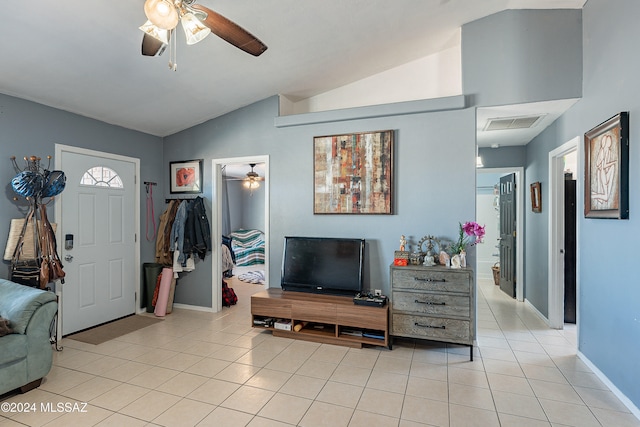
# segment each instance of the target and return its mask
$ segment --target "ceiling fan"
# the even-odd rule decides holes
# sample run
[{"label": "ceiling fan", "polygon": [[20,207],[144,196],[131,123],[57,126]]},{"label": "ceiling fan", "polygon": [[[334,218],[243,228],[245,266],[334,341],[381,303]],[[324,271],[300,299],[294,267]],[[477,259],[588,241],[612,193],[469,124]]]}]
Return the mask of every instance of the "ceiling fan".
[{"label": "ceiling fan", "polygon": [[[175,37],[172,37],[174,31],[177,27],[179,21],[182,25],[187,39],[187,44],[194,44],[205,38],[209,33],[213,33],[229,43],[246,52],[257,57],[267,50],[267,46],[254,36],[227,18],[204,6],[195,4],[195,0],[145,0],[144,9],[148,21],[140,27],[144,34],[142,44],[142,54],[146,56],[157,56],[162,54],[171,40],[175,43]],[[170,59],[170,67],[175,69],[174,65]]]},{"label": "ceiling fan", "polygon": [[246,174],[246,178],[244,178],[244,186],[250,189],[257,188],[258,188],[260,184],[259,183],[264,179],[260,177],[258,173],[254,172],[254,167],[257,165],[254,163],[250,163],[251,171]]},{"label": "ceiling fan", "polygon": [[264,178],[259,175],[254,169],[257,164],[255,163],[250,163],[249,165],[251,169],[247,172],[245,177],[235,177],[232,175],[227,176],[224,178],[228,181],[242,181],[242,185],[246,188],[250,190],[251,192],[255,189],[259,188],[261,181],[264,181]]}]

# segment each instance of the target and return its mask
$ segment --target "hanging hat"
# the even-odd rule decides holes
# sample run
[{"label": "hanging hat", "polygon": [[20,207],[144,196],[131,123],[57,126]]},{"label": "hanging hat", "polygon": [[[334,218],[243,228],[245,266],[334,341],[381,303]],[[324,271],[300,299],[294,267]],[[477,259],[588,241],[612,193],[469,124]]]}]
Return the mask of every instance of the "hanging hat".
[{"label": "hanging hat", "polygon": [[41,192],[43,183],[43,178],[41,174],[33,171],[26,170],[17,174],[11,181],[12,187],[16,193],[24,197],[33,197]]},{"label": "hanging hat", "polygon": [[55,170],[53,171],[45,171],[44,184],[42,190],[42,197],[53,197],[59,194],[64,190],[66,183],[66,177],[63,171]]}]

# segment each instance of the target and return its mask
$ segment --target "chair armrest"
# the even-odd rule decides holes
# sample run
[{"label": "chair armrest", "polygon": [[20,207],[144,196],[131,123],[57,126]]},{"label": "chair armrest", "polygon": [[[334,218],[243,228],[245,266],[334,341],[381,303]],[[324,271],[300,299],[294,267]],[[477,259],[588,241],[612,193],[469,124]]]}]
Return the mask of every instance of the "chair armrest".
[{"label": "chair armrest", "polygon": [[15,333],[25,334],[30,321],[37,309],[48,303],[56,301],[56,296],[51,292],[33,288],[18,284],[4,279],[0,279],[0,316],[9,319],[12,327]]}]

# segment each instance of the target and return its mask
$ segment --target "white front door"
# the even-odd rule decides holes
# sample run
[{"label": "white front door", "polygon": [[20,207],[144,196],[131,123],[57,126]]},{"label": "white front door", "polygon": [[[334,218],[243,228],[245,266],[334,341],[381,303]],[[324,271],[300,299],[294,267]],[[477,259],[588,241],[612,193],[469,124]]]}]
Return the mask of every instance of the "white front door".
[{"label": "white front door", "polygon": [[135,219],[136,179],[136,162],[123,159],[117,159],[79,152],[61,151],[59,167],[67,176],[66,187],[58,201],[61,207],[59,250],[66,274],[65,283],[62,287],[62,333],[65,335],[134,313],[136,297],[136,223]]}]

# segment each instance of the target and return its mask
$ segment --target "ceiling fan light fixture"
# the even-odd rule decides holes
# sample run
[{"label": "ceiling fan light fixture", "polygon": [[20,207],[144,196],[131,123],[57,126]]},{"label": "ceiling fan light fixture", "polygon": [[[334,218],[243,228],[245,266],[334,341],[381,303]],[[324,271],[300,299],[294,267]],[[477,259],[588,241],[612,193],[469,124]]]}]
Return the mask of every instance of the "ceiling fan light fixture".
[{"label": "ceiling fan light fixture", "polygon": [[152,37],[156,39],[164,44],[169,44],[169,31],[165,29],[160,28],[155,25],[148,19],[143,25],[139,27],[140,30]]},{"label": "ceiling fan light fixture", "polygon": [[252,195],[253,190],[259,188],[260,184],[260,178],[259,174],[254,171],[255,163],[250,163],[251,171],[246,174],[246,178],[244,178],[243,186],[250,190],[250,194]]},{"label": "ceiling fan light fixture", "polygon": [[[260,56],[267,48],[261,41],[227,18],[204,6],[194,3],[198,0],[145,0],[143,8],[149,21],[139,28],[145,33],[142,40],[141,53],[145,56],[159,56],[168,45],[170,54],[169,68],[176,71],[176,39],[173,33],[179,22],[181,22],[185,33],[187,46],[196,44],[212,32],[217,36],[234,46],[254,56]],[[163,34],[160,30],[167,30],[168,34]]]},{"label": "ceiling fan light fixture", "polygon": [[153,24],[162,29],[166,30],[170,30],[176,27],[180,18],[179,17],[177,9],[171,1],[165,0],[146,0],[144,4],[144,10],[147,17]]},{"label": "ceiling fan light fixture", "polygon": [[192,45],[199,42],[211,33],[211,29],[206,26],[192,13],[189,12],[182,15],[181,20],[182,25],[186,36],[186,41],[187,45]]},{"label": "ceiling fan light fixture", "polygon": [[243,184],[244,187],[251,190],[258,188],[259,188],[260,184],[261,183],[257,180],[253,179],[246,179]]}]

